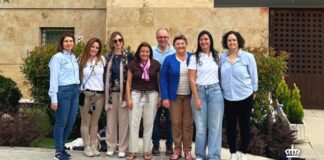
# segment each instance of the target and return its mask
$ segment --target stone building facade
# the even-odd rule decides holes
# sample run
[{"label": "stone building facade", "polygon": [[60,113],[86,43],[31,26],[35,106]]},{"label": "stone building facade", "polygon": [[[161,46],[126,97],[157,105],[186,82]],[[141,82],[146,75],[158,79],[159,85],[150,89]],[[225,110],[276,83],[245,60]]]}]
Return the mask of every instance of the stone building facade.
[{"label": "stone building facade", "polygon": [[100,37],[105,43],[112,32],[118,30],[124,35],[126,45],[130,46],[132,50],[136,50],[137,45],[144,40],[154,45],[156,45],[155,34],[156,29],[160,27],[168,27],[171,32],[171,37],[180,34],[184,34],[188,39],[188,47],[189,51],[195,50],[197,43],[197,36],[200,31],[204,29],[209,30],[215,38],[215,46],[218,50],[222,50],[221,45],[221,38],[224,33],[230,30],[240,31],[246,40],[246,45],[253,47],[264,45],[268,47],[269,27],[269,9],[261,7],[250,7],[228,8],[214,7],[214,0],[130,0],[80,0],[78,1],[70,0],[0,0],[0,73],[15,80],[22,91],[25,98],[30,98],[29,87],[24,84],[25,79],[23,75],[20,71],[20,67],[22,63],[22,58],[26,57],[28,50],[32,50],[36,46],[42,45],[42,28],[73,28],[75,35],[82,35],[85,41],[93,37]]}]

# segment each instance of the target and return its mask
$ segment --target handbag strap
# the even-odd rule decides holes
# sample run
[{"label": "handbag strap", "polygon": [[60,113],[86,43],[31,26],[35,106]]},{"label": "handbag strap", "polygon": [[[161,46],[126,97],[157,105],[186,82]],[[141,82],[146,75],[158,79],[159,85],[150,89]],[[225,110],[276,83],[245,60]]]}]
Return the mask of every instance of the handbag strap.
[{"label": "handbag strap", "polygon": [[85,85],[88,81],[94,72],[94,68],[95,70],[94,66],[89,76],[86,80],[85,83],[82,83],[81,88],[81,90],[83,90]]}]

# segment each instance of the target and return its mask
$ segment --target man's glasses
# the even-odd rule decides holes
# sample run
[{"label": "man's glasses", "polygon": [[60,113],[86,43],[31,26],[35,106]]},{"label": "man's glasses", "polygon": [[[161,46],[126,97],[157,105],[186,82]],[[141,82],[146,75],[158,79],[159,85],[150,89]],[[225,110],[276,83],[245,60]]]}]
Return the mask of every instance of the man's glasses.
[{"label": "man's glasses", "polygon": [[119,42],[120,43],[124,42],[123,41],[123,39],[121,37],[120,39],[116,39],[112,41],[115,43],[115,44]]},{"label": "man's glasses", "polygon": [[166,36],[157,36],[157,39],[168,39],[170,37]]}]

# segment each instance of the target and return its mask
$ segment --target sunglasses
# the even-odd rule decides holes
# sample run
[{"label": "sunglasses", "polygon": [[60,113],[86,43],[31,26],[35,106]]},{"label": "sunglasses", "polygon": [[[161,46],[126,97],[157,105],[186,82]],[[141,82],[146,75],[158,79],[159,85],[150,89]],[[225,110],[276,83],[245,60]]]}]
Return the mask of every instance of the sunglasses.
[{"label": "sunglasses", "polygon": [[116,39],[112,41],[116,44],[117,42],[122,43],[123,41],[122,37],[121,39]]}]

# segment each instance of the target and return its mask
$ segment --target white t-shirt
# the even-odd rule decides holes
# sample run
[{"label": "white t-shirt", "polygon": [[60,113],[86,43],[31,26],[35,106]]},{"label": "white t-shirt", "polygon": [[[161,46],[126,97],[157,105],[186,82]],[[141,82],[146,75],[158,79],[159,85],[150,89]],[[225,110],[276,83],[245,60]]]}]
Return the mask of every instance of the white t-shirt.
[{"label": "white t-shirt", "polygon": [[[90,89],[88,90],[100,91],[104,91],[104,85],[103,78],[105,62],[105,58],[102,56],[103,63],[98,60],[95,58],[91,63],[89,59],[83,69],[83,78],[81,86],[81,90]],[[84,87],[85,88],[82,88],[83,84],[85,84]],[[91,73],[94,68],[94,70],[92,74]],[[98,61],[97,63],[96,65],[96,61]]]},{"label": "white t-shirt", "polygon": [[190,91],[189,80],[188,73],[187,58],[183,61],[182,61],[176,57],[176,58],[180,63],[180,67],[179,82],[177,90],[177,95],[190,95]]},{"label": "white t-shirt", "polygon": [[205,53],[201,52],[199,54],[199,62],[197,63],[195,54],[194,56],[193,54],[190,58],[188,69],[196,70],[197,71],[196,76],[196,84],[201,85],[207,85],[214,84],[219,82],[218,71],[218,66],[215,61],[211,52],[209,55]]}]

